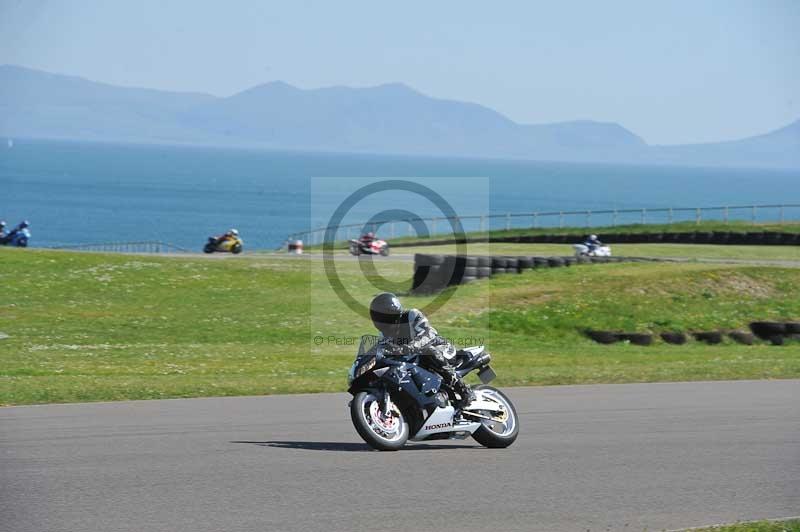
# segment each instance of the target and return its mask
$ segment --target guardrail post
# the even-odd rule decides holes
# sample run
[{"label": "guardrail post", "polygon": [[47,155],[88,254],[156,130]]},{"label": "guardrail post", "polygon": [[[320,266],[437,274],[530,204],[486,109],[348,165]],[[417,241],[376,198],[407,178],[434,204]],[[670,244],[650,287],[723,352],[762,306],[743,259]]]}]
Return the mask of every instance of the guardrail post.
[{"label": "guardrail post", "polygon": [[668,213],[668,221],[669,225],[672,225],[673,221],[673,209],[674,208],[670,207]]},{"label": "guardrail post", "polygon": [[510,213],[507,213],[506,216],[506,230],[510,230]]},{"label": "guardrail post", "polygon": [[431,220],[431,234],[433,235],[437,234],[436,233],[437,218],[433,217]]},{"label": "guardrail post", "polygon": [[728,206],[725,206],[724,209],[724,223],[726,226],[729,222],[729,210]]},{"label": "guardrail post", "polygon": [[701,208],[696,208],[696,225],[699,225],[701,222],[702,217],[701,212]]},{"label": "guardrail post", "polygon": [[479,225],[480,223],[480,227],[479,229],[480,233],[483,233],[485,230],[485,215],[481,215]]},{"label": "guardrail post", "polygon": [[390,222],[390,238],[394,238],[395,234],[394,229],[394,221]]},{"label": "guardrail post", "polygon": [[560,211],[559,214],[559,228],[563,228],[564,224],[564,216],[563,211]]},{"label": "guardrail post", "polygon": [[617,225],[618,217],[618,212],[616,208],[613,210],[612,219],[612,226],[616,226]]},{"label": "guardrail post", "polygon": [[591,226],[591,211],[589,210],[587,210],[585,214],[585,227],[587,227],[587,228]]},{"label": "guardrail post", "polygon": [[752,219],[752,223],[754,223],[755,224],[757,216],[757,208],[754,204],[752,207],[752,214],[751,212]]},{"label": "guardrail post", "polygon": [[784,223],[784,205],[780,205],[779,212],[779,222],[782,226]]},{"label": "guardrail post", "polygon": [[642,225],[645,225],[646,223],[646,210],[644,207],[641,211],[641,221]]},{"label": "guardrail post", "polygon": [[534,228],[534,229],[538,227],[538,212],[534,212],[533,214],[533,218],[532,222],[533,224],[532,228]]}]

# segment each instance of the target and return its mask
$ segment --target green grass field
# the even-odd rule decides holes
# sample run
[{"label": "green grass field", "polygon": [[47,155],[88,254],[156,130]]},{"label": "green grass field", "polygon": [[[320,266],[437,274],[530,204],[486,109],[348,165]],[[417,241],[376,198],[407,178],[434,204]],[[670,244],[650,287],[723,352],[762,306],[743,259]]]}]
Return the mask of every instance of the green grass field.
[{"label": "green grass field", "polygon": [[[373,331],[367,319],[347,308],[330,288],[320,261],[301,258],[256,257],[156,257],[3,249],[0,253],[0,330],[10,336],[0,341],[0,404],[10,404],[331,391],[345,390],[346,374],[356,349],[352,339]],[[656,332],[675,329],[745,328],[750,319],[800,319],[800,269],[710,264],[629,264],[623,263],[543,270],[503,276],[454,289],[445,305],[429,316],[441,333],[456,340],[483,339],[494,355],[499,385],[557,384],[800,377],[800,342],[783,346],[722,344],[715,346],[693,343],[680,347],[658,343],[649,347],[620,344],[602,346],[585,339],[578,330],[585,327]],[[358,261],[344,260],[337,264],[342,284],[356,300],[365,303],[383,287],[409,287],[410,262],[376,261],[385,281],[362,273]],[[405,304],[425,308],[435,297],[407,297]]]},{"label": "green grass field", "polygon": [[779,521],[763,521],[743,523],[698,529],[690,529],[694,532],[800,532],[800,520],[794,519]]},{"label": "green grass field", "polygon": [[[736,245],[678,244],[612,244],[612,253],[617,256],[636,257],[706,259],[726,259],[770,261],[800,261],[800,246],[758,246]],[[465,244],[468,255],[531,256],[565,256],[574,254],[572,246],[567,244],[529,244],[507,243],[472,243]],[[393,252],[399,254],[421,253],[440,254],[454,254],[458,248],[454,245],[440,245],[436,246],[419,246],[395,248]]]}]

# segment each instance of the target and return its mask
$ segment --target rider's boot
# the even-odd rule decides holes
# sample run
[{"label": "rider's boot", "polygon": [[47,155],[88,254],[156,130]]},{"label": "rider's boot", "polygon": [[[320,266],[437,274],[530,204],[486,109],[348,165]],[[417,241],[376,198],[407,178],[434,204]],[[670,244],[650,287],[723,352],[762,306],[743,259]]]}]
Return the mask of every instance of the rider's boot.
[{"label": "rider's boot", "polygon": [[453,389],[457,392],[460,398],[455,404],[456,409],[462,410],[477,398],[476,397],[471,387],[460,378],[456,378],[452,384]]}]

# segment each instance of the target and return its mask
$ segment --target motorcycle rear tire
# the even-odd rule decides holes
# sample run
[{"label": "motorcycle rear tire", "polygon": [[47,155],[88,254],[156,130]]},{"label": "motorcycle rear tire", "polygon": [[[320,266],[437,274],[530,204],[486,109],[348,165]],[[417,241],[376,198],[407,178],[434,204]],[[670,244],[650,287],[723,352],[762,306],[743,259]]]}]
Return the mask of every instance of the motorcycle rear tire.
[{"label": "motorcycle rear tire", "polygon": [[475,440],[482,445],[488,448],[505,448],[511,445],[516,439],[519,433],[519,417],[513,404],[508,397],[499,390],[491,386],[485,385],[480,385],[475,387],[476,390],[481,389],[485,389],[492,390],[493,393],[500,396],[504,401],[510,410],[510,414],[514,416],[514,427],[509,435],[502,435],[498,434],[482,424],[472,435]]},{"label": "motorcycle rear tire", "polygon": [[215,247],[211,244],[209,243],[205,245],[203,249],[204,253],[208,253],[209,254],[214,252],[215,251]]}]

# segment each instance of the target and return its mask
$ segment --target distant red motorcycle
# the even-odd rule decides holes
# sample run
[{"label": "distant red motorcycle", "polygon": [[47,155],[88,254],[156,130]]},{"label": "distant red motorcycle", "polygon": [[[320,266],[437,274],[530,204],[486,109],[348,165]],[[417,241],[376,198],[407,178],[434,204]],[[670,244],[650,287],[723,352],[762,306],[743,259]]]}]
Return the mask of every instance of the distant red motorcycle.
[{"label": "distant red motorcycle", "polygon": [[386,241],[378,239],[374,239],[370,241],[364,241],[355,239],[349,240],[349,250],[352,255],[356,256],[364,254],[367,255],[374,255],[389,256],[389,245]]}]

